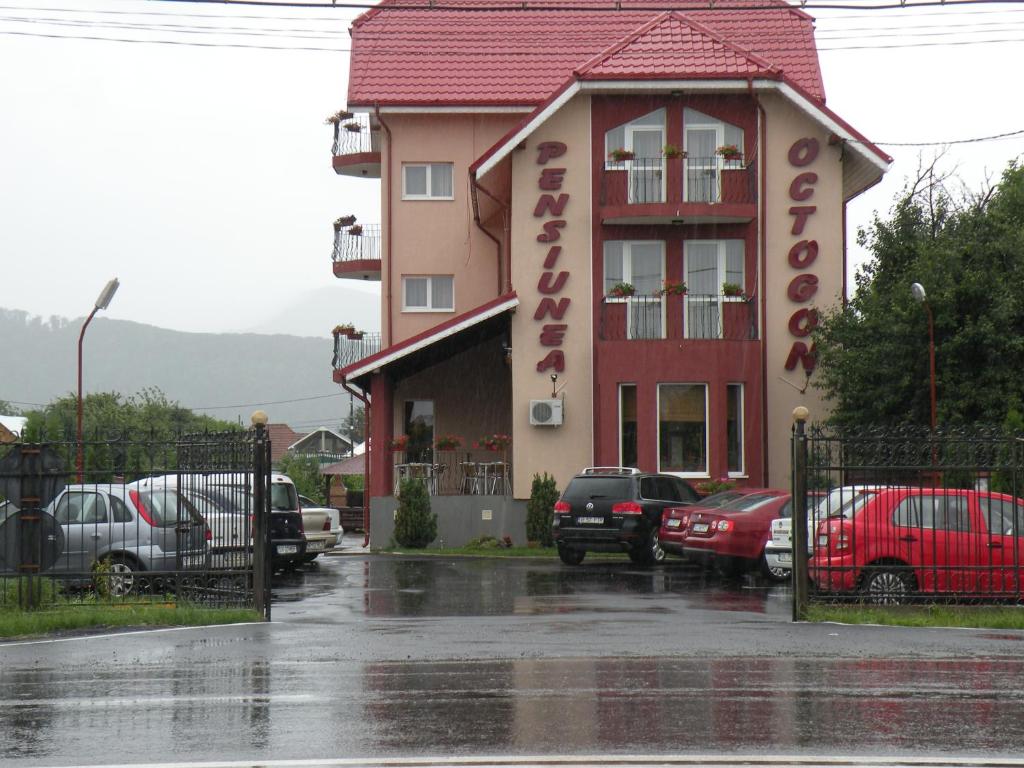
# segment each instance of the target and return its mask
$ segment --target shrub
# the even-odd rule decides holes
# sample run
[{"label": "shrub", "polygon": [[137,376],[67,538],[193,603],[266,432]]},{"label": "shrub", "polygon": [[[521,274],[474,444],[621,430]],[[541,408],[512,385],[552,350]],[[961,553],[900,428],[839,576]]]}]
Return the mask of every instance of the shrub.
[{"label": "shrub", "polygon": [[431,512],[429,495],[423,482],[418,479],[406,479],[401,482],[399,493],[399,505],[395,518],[395,539],[401,547],[424,548],[437,537],[437,515]]},{"label": "shrub", "polygon": [[549,476],[546,472],[542,475],[535,474],[532,482],[530,498],[528,502],[526,523],[528,540],[540,542],[543,547],[553,547],[553,540],[551,530],[554,505],[559,498],[559,494],[554,477]]},{"label": "shrub", "polygon": [[279,462],[280,472],[287,475],[295,484],[297,492],[312,499],[321,504],[325,502],[323,476],[320,475],[320,461],[314,456],[289,453],[284,455]]}]

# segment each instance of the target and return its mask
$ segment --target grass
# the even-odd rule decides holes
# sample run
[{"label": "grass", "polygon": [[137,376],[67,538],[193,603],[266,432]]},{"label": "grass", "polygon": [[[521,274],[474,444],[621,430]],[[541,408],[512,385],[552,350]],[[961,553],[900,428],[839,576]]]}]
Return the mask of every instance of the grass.
[{"label": "grass", "polygon": [[238,608],[210,608],[186,602],[176,602],[173,596],[153,596],[151,602],[137,602],[138,598],[123,599],[98,597],[93,593],[83,593],[70,597],[63,594],[55,581],[48,579],[36,579],[40,607],[34,610],[22,610],[18,604],[18,578],[4,580],[0,587],[0,638],[38,636],[102,628],[196,626],[257,621],[261,618],[255,610]]},{"label": "grass", "polygon": [[807,611],[807,620],[814,622],[836,622],[850,624],[872,624],[913,627],[941,627],[1007,629],[1024,629],[1024,606],[951,606],[945,605],[884,607],[855,605],[811,605]]}]

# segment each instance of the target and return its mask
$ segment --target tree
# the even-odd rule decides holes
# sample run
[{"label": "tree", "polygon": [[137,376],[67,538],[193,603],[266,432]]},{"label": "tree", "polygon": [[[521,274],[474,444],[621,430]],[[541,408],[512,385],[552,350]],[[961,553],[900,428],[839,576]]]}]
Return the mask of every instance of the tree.
[{"label": "tree", "polygon": [[532,481],[531,494],[527,504],[527,511],[526,524],[528,541],[537,541],[544,547],[551,547],[554,543],[551,529],[553,516],[554,504],[558,501],[559,495],[555,479],[545,472],[542,476],[535,473]]},{"label": "tree", "polygon": [[361,405],[356,405],[353,410],[351,417],[347,417],[342,420],[342,428],[350,439],[356,444],[365,441],[365,431],[366,427],[365,414],[365,408]]},{"label": "tree", "polygon": [[399,491],[399,504],[395,517],[394,538],[400,546],[414,548],[425,548],[437,537],[437,514],[431,512],[430,499],[425,485],[422,480],[413,478],[401,481]]},{"label": "tree", "polygon": [[9,416],[16,416],[20,415],[20,410],[7,401],[0,399],[0,415]]},{"label": "tree", "polygon": [[1005,170],[998,186],[978,194],[950,192],[933,167],[925,169],[896,203],[887,221],[876,216],[868,230],[859,232],[859,242],[870,249],[873,258],[856,275],[856,290],[848,305],[824,316],[814,335],[819,359],[816,383],[834,403],[834,424],[929,424],[930,412],[927,312],[911,297],[910,287],[915,281],[924,284],[934,316],[939,424],[947,426],[974,423],[1003,424],[1012,409],[1022,410],[1024,393],[1024,290],[1024,169],[1013,163]]},{"label": "tree", "polygon": [[323,477],[320,473],[320,461],[314,456],[289,454],[284,455],[279,463],[280,471],[290,477],[294,483],[299,494],[309,497],[321,504],[325,502],[324,491],[325,485]]}]

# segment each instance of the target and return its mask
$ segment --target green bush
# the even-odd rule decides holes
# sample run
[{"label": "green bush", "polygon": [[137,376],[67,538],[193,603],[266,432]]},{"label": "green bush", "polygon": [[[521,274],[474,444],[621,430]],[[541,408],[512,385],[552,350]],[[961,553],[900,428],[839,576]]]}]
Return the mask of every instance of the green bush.
[{"label": "green bush", "polygon": [[402,480],[399,491],[399,505],[395,518],[395,527],[394,538],[401,547],[424,548],[437,537],[437,515],[431,512],[429,495],[423,481],[416,479]]},{"label": "green bush", "polygon": [[526,524],[528,541],[536,541],[545,547],[553,547],[553,541],[551,529],[554,505],[559,500],[559,492],[554,478],[550,476],[545,472],[542,476],[535,474],[532,482],[530,498],[528,502]]},{"label": "green bush", "polygon": [[[31,603],[34,607],[43,608],[53,606],[61,599],[61,587],[59,583],[50,578],[37,576],[31,579],[25,576],[0,577],[0,608],[14,610],[25,607]],[[28,588],[31,582],[31,594]]]},{"label": "green bush", "polygon": [[280,471],[288,476],[294,483],[298,493],[308,497],[321,504],[325,503],[323,477],[320,473],[320,461],[314,456],[304,455],[284,454],[279,463]]}]

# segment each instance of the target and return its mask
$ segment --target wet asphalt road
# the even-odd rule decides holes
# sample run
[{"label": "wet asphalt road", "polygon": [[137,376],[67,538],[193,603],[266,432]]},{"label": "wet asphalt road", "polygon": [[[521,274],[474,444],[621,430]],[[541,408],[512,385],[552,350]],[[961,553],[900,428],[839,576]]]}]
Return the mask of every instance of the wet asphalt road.
[{"label": "wet asphalt road", "polygon": [[4,766],[121,764],[204,760],[614,754],[1022,756],[1024,751],[1024,633],[790,624],[789,591],[753,580],[724,582],[678,562],[645,571],[622,561],[570,567],[551,561],[410,558],[350,554],[320,559],[324,562],[276,582],[273,624],[158,631],[0,645],[0,761]]}]

